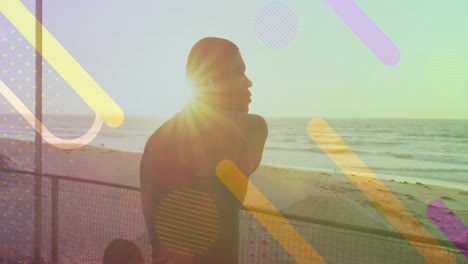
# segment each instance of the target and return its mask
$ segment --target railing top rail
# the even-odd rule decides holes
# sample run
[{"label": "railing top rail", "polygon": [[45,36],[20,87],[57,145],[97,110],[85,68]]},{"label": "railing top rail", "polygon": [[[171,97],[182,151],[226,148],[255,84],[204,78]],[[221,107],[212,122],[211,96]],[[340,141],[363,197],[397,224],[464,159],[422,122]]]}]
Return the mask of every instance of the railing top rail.
[{"label": "railing top rail", "polygon": [[[295,215],[282,212],[281,211],[281,215],[285,218],[289,220],[296,220],[304,222],[326,226],[345,230],[352,231],[374,235],[378,236],[387,237],[404,240],[408,239],[412,241],[422,243],[424,244],[437,245],[433,239],[425,237],[410,234],[404,235],[398,232],[367,227],[349,224],[327,220],[312,217]],[[259,207],[244,205],[248,211],[255,213],[259,213],[267,215],[275,216],[279,216],[278,213]],[[441,245],[452,248],[455,248],[452,242],[445,240],[437,240]]]},{"label": "railing top rail", "polygon": [[[374,235],[384,237],[389,237],[403,240],[407,239],[424,244],[435,245],[432,239],[409,234],[404,236],[397,232],[353,225],[310,217],[301,216],[284,213],[280,214],[288,220],[295,220],[315,224],[341,229]],[[63,180],[76,182],[93,184],[103,186],[118,188],[136,191],[141,191],[140,187],[126,185],[106,182],[95,180],[72,177],[46,173],[42,173],[42,176],[47,178]],[[278,213],[259,207],[244,205],[249,212],[254,213],[259,213],[272,216],[279,216]],[[8,169],[0,169],[0,171],[12,173],[27,174],[38,176],[36,172]],[[453,243],[447,240],[443,240],[439,239],[438,242],[445,247],[456,248]]]},{"label": "railing top rail", "polygon": [[[112,183],[101,181],[96,180],[79,178],[67,176],[53,174],[47,173],[40,174],[44,177],[54,179],[58,179],[62,180],[78,182],[83,183],[88,183],[98,185],[118,188],[131,190],[136,191],[140,191],[142,190],[138,187],[121,184]],[[0,169],[0,171],[1,171],[9,173],[28,174],[36,176],[34,177],[40,176],[36,173],[31,171],[16,170],[10,169]]]}]

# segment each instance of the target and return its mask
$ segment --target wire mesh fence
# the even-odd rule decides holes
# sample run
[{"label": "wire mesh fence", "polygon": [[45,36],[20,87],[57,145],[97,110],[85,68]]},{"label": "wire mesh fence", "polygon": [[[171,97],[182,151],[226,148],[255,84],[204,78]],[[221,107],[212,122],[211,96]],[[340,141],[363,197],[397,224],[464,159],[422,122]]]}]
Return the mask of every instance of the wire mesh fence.
[{"label": "wire mesh fence", "polygon": [[26,260],[32,256],[33,252],[33,238],[32,236],[34,227],[33,222],[34,213],[33,209],[34,203],[34,177],[30,174],[22,174],[11,172],[9,173],[0,171],[0,249],[0,263],[16,263]]},{"label": "wire mesh fence", "polygon": [[[42,258],[45,263],[52,263],[55,249],[58,263],[101,263],[104,251],[109,242],[116,238],[127,239],[136,243],[145,257],[146,263],[150,263],[151,252],[141,208],[139,188],[133,187],[54,175],[44,175],[42,179]],[[411,244],[399,234],[390,232],[359,227],[353,227],[321,220],[285,215],[287,220],[328,263],[426,263]],[[31,173],[15,171],[0,171],[0,263],[31,263],[33,252],[32,234],[34,230],[34,196],[33,189],[35,177]],[[266,211],[248,208],[252,211],[241,210],[239,215],[240,227],[240,251],[239,259],[241,264],[266,263],[296,263],[293,259],[262,225],[255,218],[261,218],[280,228],[283,223],[278,217]],[[450,242],[444,241],[445,249],[460,263],[468,263],[467,259]],[[438,250],[437,246],[418,241],[416,246],[429,248],[434,251]]]},{"label": "wire mesh fence", "polygon": [[[370,264],[379,263],[391,264],[404,263],[427,263],[412,245],[398,233],[353,226],[320,220],[289,215],[284,215],[287,220],[323,258],[328,263]],[[241,243],[240,258],[240,263],[246,264],[263,263],[296,263],[294,260],[272,236],[255,218],[260,218],[272,227],[280,228],[285,223],[279,217],[259,209],[254,209],[254,212],[240,211],[240,239]],[[458,249],[450,246],[449,242],[445,241],[445,248],[458,263],[468,263],[468,261]],[[426,243],[420,238],[415,237],[417,247],[430,249],[436,256],[440,250],[438,246]],[[434,259],[430,263],[449,263],[449,257],[445,259]],[[300,241],[289,241],[294,247],[301,247]]]},{"label": "wire mesh fence", "polygon": [[[58,233],[57,241],[58,263],[102,263],[103,254],[106,247],[113,239],[118,238],[129,239],[137,244],[148,262],[150,262],[151,251],[147,237],[141,208],[139,188],[127,186],[110,185],[70,178],[45,175],[42,179],[42,234],[42,260],[46,263],[52,263],[53,227],[52,223],[53,209],[52,204],[54,200],[51,180],[58,177],[57,204],[58,219],[57,223]],[[0,172],[1,190],[1,198],[0,209],[2,213],[0,223],[1,232],[0,241],[0,255],[0,263],[18,263],[22,262],[27,263],[32,260],[33,250],[32,236],[33,232],[34,196],[33,191],[34,177],[30,174],[15,172]]]},{"label": "wire mesh fence", "polygon": [[150,250],[146,234],[140,201],[139,191],[127,189],[80,182],[61,180],[59,186],[59,219],[59,247],[60,263],[101,263],[105,248],[112,239],[119,238],[127,239],[136,243],[149,261]]}]

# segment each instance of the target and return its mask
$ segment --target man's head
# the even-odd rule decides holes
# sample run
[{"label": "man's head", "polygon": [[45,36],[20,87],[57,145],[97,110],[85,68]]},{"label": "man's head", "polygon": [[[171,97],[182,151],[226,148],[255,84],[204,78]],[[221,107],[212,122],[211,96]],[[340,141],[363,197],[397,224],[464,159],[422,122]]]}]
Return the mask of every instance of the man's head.
[{"label": "man's head", "polygon": [[207,37],[200,40],[193,46],[188,57],[186,69],[186,78],[194,89],[195,97],[205,102],[224,110],[231,110],[244,112],[248,112],[248,106],[250,103],[250,98],[251,94],[249,89],[253,84],[245,74],[245,65],[239,50],[237,46],[229,40],[211,37]]}]

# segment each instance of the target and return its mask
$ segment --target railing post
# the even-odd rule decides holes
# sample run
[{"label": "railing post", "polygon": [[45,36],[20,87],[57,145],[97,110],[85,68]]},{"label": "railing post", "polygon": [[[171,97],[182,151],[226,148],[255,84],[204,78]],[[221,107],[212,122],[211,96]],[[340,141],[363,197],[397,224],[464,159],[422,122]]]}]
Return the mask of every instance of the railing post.
[{"label": "railing post", "polygon": [[34,206],[34,232],[33,236],[34,244],[34,256],[35,262],[40,263],[41,259],[42,243],[41,245],[42,235],[42,134],[42,78],[42,0],[36,0],[36,23],[35,27],[36,37],[36,48],[35,71],[36,69],[35,80],[36,87],[35,96],[35,114],[36,118],[35,127],[35,149],[34,147],[35,155],[35,166],[34,170],[36,174],[34,178],[34,193],[35,197]]},{"label": "railing post", "polygon": [[52,228],[51,245],[52,263],[54,264],[58,264],[58,247],[59,225],[59,207],[58,209],[59,201],[59,179],[55,178],[52,178],[52,192],[51,199],[52,211],[51,224]]}]

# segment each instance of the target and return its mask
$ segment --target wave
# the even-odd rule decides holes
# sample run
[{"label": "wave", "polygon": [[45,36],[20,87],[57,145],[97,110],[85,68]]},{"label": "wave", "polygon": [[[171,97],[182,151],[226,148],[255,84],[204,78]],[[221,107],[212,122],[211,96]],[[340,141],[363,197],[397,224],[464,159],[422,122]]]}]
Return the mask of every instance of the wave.
[{"label": "wave", "polygon": [[383,152],[382,154],[386,156],[389,156],[401,159],[412,159],[415,157],[411,154],[400,153],[390,152]]},{"label": "wave", "polygon": [[[377,171],[377,170],[384,171],[396,171],[415,172],[419,172],[423,173],[421,175],[425,175],[424,173],[442,173],[446,172],[453,173],[458,173],[462,174],[464,173],[468,173],[468,169],[460,168],[428,168],[408,167],[401,168],[393,167],[384,167],[372,166],[371,169]],[[466,177],[467,177],[468,180],[468,174]]]},{"label": "wave", "polygon": [[388,152],[384,152],[380,154],[380,155],[397,158],[397,159],[401,159],[419,161],[429,162],[436,163],[455,164],[460,165],[464,165],[468,164],[467,159],[465,158],[453,155],[434,154],[426,153],[404,153]]},{"label": "wave", "polygon": [[[447,164],[466,165],[467,163],[466,158],[459,156],[443,154],[423,153],[412,153],[404,152],[382,151],[356,150],[352,151],[359,156],[365,157],[367,156],[387,158],[392,158],[401,160],[405,160],[418,162],[419,161],[437,163]],[[265,150],[288,151],[292,152],[309,153],[315,153],[324,154],[324,152],[321,148],[317,147],[307,147],[303,148],[291,147],[266,147]],[[346,149],[335,149],[334,153],[341,153],[346,151]]]},{"label": "wave", "polygon": [[[362,138],[362,134],[359,137],[347,135],[345,136],[341,136],[341,138],[344,142],[350,146],[368,146],[385,147],[399,145],[404,144],[404,139],[400,138],[375,138],[371,139],[367,138]],[[295,137],[288,137],[278,135],[269,139],[271,141],[279,144],[283,143],[285,144],[290,143],[311,144],[315,144],[314,140],[310,138],[305,135],[298,135]]]},{"label": "wave", "polygon": [[412,159],[415,157],[411,154],[407,153],[389,152],[382,152],[372,151],[358,150],[354,150],[353,152],[359,155],[370,155],[374,156],[391,157],[401,159]]},{"label": "wave", "polygon": [[430,168],[432,169],[424,168],[406,167],[402,168],[388,167],[379,167],[373,166],[369,168],[377,175],[380,176],[398,176],[409,177],[417,179],[424,181],[424,179],[430,179],[439,181],[444,182],[456,182],[464,184],[468,184],[468,169],[454,168],[449,169],[439,168]]},{"label": "wave", "polygon": [[344,140],[345,142],[346,143],[351,146],[391,146],[400,145],[403,143],[400,141],[391,141],[385,140],[387,141],[381,140],[383,141],[369,140],[356,140],[350,139],[352,140]]},{"label": "wave", "polygon": [[468,163],[466,157],[465,159],[460,157],[439,155],[437,156],[419,155],[414,156],[414,160],[424,161],[438,163],[454,164],[461,165],[467,165]]},{"label": "wave", "polygon": [[300,142],[303,140],[297,138],[293,138],[289,137],[289,138],[282,139],[281,142],[285,143],[289,143]]},{"label": "wave", "polygon": [[384,129],[373,129],[375,130],[369,129],[361,129],[357,128],[359,129],[352,129],[353,133],[359,132],[360,133],[369,133],[374,134],[372,133],[389,134],[398,133],[399,131],[400,130]]},{"label": "wave", "polygon": [[443,154],[425,153],[418,153],[396,152],[389,151],[383,152],[376,152],[361,150],[355,150],[354,152],[359,155],[368,155],[386,157],[394,158],[404,160],[420,161],[436,163],[440,163],[462,165],[467,165],[468,163],[467,161],[468,157],[462,158],[464,157],[459,156]]},{"label": "wave", "polygon": [[399,131],[397,130],[383,129],[379,129],[377,130],[373,130],[370,132],[385,133],[395,133]]},{"label": "wave", "polygon": [[421,138],[444,138],[459,139],[468,138],[468,135],[465,133],[401,133],[401,135],[406,137]]},{"label": "wave", "polygon": [[[360,156],[387,157],[403,160],[407,160],[422,161],[442,163],[457,164],[467,164],[467,158],[465,158],[460,155],[453,155],[441,153],[436,154],[434,153],[420,153],[408,152],[408,150],[396,151],[378,151],[382,148],[373,148],[361,149],[351,148],[353,152]],[[315,145],[306,145],[302,146],[286,145],[288,144],[283,145],[279,144],[281,146],[266,146],[264,150],[272,150],[287,151],[296,152],[319,153],[324,153],[322,149]],[[336,149],[335,153],[339,153],[340,149]],[[394,146],[394,143],[389,145]]]},{"label": "wave", "polygon": [[284,147],[268,147],[268,146],[264,148],[267,150],[272,150],[289,151],[301,152],[316,153],[324,153],[320,148],[316,148],[312,147],[308,148],[302,148]]}]

